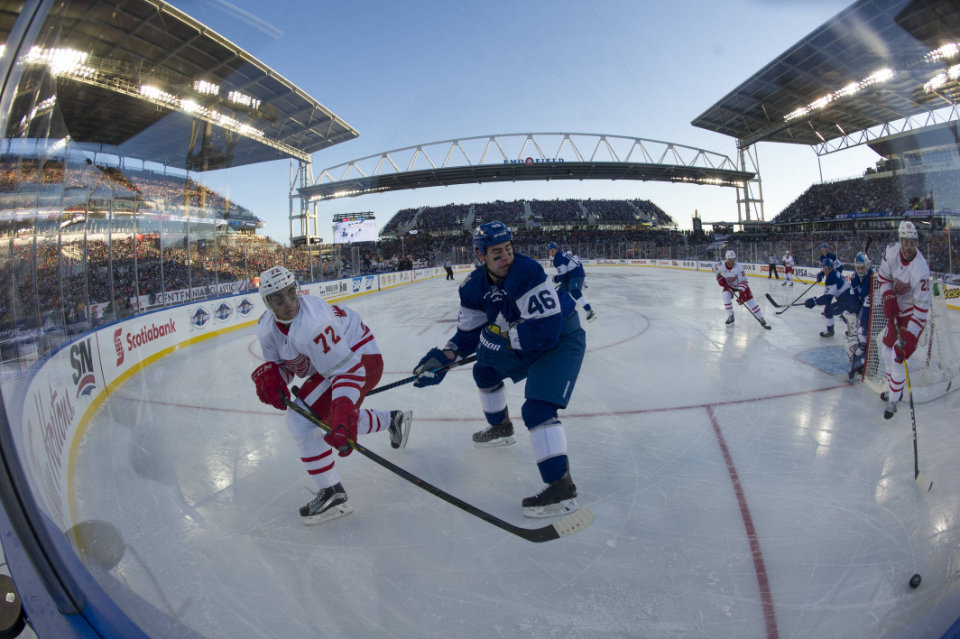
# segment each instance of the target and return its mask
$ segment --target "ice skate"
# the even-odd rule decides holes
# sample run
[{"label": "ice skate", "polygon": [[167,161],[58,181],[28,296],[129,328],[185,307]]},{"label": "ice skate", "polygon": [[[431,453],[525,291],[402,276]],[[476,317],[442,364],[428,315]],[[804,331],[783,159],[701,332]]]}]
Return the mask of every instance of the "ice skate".
[{"label": "ice skate", "polygon": [[829,327],[820,333],[820,336],[826,338],[833,337],[834,335],[834,331],[833,327]]},{"label": "ice skate", "polygon": [[849,381],[853,381],[857,375],[862,374],[864,367],[864,363],[859,360],[856,364],[848,374]]},{"label": "ice skate", "polygon": [[390,420],[389,431],[391,447],[395,449],[401,449],[405,447],[407,442],[412,421],[412,411],[398,411],[390,411]]},{"label": "ice skate", "polygon": [[592,321],[596,318],[596,314],[594,310],[592,308],[588,313],[585,318],[588,322]]},{"label": "ice skate", "polygon": [[725,322],[726,325],[730,325],[734,323],[735,319],[734,315],[730,314]]},{"label": "ice skate", "polygon": [[768,330],[772,330],[772,328],[767,322],[764,317],[759,319],[761,325],[766,329]]},{"label": "ice skate", "polygon": [[[781,284],[781,286],[786,286],[787,284],[786,280],[785,282],[784,280]],[[791,284],[792,286],[792,283]]]},{"label": "ice skate", "polygon": [[481,448],[505,446],[510,445],[515,443],[513,425],[507,416],[500,424],[494,426],[490,426],[483,430],[477,432],[472,435],[475,447]]},{"label": "ice skate", "polygon": [[537,518],[554,516],[572,512],[578,509],[579,505],[576,500],[577,492],[568,471],[558,480],[553,482],[544,488],[538,495],[522,499],[523,514],[528,517]]},{"label": "ice skate", "polygon": [[336,485],[320,490],[312,500],[300,509],[301,521],[306,525],[318,524],[350,514],[353,510],[347,503],[347,495],[339,481]]},{"label": "ice skate", "polygon": [[897,411],[897,402],[893,401],[889,401],[886,406],[883,416],[887,420],[891,419]]}]

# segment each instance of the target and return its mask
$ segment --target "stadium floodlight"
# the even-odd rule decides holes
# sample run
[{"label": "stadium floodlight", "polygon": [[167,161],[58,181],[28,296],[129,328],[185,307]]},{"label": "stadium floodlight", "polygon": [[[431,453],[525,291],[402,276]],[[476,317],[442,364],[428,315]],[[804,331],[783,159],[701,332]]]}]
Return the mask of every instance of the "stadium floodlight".
[{"label": "stadium floodlight", "polygon": [[783,117],[786,122],[807,116],[811,111],[824,109],[837,99],[848,97],[867,87],[888,81],[894,77],[894,71],[889,68],[882,68],[858,82],[848,84],[841,89],[823,96],[814,101],[787,114]]},{"label": "stadium floodlight", "polygon": [[851,82],[843,88],[836,92],[836,97],[848,97],[854,95],[859,92],[861,88],[859,82]]},{"label": "stadium floodlight", "polygon": [[833,94],[828,94],[816,100],[811,103],[810,106],[811,109],[822,109],[827,107],[834,99]]},{"label": "stadium floodlight", "polygon": [[203,95],[218,95],[220,90],[219,84],[212,83],[204,80],[195,80],[194,85],[194,90]]},{"label": "stadium floodlight", "polygon": [[89,54],[78,50],[67,48],[59,48],[47,49],[34,45],[26,55],[26,63],[31,64],[41,64],[46,65],[54,76],[61,76],[66,75],[84,77],[90,77],[95,74],[95,70],[86,64]]},{"label": "stadium floodlight", "polygon": [[947,83],[947,73],[940,73],[935,76],[925,83],[924,82],[923,89],[927,92],[933,92],[937,90]]},{"label": "stadium floodlight", "polygon": [[894,77],[894,71],[889,68],[882,68],[861,81],[860,84],[862,89],[863,88],[888,81]]},{"label": "stadium floodlight", "polygon": [[945,44],[938,48],[931,51],[924,55],[924,62],[937,62],[943,60],[948,60],[960,55],[960,43],[951,43]]},{"label": "stadium floodlight", "polygon": [[242,92],[234,90],[229,92],[227,98],[229,101],[239,105],[254,109],[258,109],[261,103],[261,101]]},{"label": "stadium floodlight", "polygon": [[141,95],[149,99],[171,105],[178,105],[179,101],[177,97],[153,85],[141,85],[140,90]]}]

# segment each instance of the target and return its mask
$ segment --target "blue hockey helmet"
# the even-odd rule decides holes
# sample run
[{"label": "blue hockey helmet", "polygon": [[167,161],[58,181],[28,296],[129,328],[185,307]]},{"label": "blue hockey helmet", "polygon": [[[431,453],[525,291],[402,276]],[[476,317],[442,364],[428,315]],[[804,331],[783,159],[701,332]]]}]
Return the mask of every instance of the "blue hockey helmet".
[{"label": "blue hockey helmet", "polygon": [[486,254],[488,247],[512,240],[512,234],[508,227],[503,223],[499,221],[494,221],[482,224],[476,229],[473,238],[473,247],[482,254]]},{"label": "blue hockey helmet", "polygon": [[858,265],[862,264],[866,266],[869,266],[871,262],[868,256],[863,252],[859,252],[854,259],[854,264]]},{"label": "blue hockey helmet", "polygon": [[829,257],[823,257],[820,261],[822,267],[826,266],[831,268],[831,269],[835,268],[835,264],[833,259]]},{"label": "blue hockey helmet", "polygon": [[820,245],[821,250],[822,249],[828,249],[829,247],[829,245],[825,242]]},{"label": "blue hockey helmet", "polygon": [[558,249],[558,245],[554,242],[550,242],[547,246],[547,250],[556,249]]}]

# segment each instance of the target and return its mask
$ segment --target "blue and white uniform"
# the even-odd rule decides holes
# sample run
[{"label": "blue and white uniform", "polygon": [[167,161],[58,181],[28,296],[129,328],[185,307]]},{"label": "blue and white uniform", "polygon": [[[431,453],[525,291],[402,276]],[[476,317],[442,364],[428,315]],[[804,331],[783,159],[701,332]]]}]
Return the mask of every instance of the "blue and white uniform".
[{"label": "blue and white uniform", "polygon": [[585,272],[580,258],[573,254],[557,249],[553,257],[553,265],[558,272],[553,279],[558,285],[560,289],[567,291],[578,302],[583,306],[584,310],[590,313],[591,306],[583,294],[582,290],[585,278]]},{"label": "blue and white uniform", "polygon": [[871,301],[871,295],[873,283],[873,271],[869,267],[862,276],[855,272],[850,279],[846,308],[842,310],[857,314],[859,325],[862,328],[868,326]]},{"label": "blue and white uniform", "polygon": [[585,350],[585,333],[581,327],[574,299],[563,290],[554,290],[539,262],[516,253],[512,265],[503,282],[493,284],[485,269],[474,270],[459,288],[460,306],[457,331],[446,347],[454,347],[459,357],[465,357],[477,351],[484,328],[493,325],[499,327],[500,335],[509,342],[511,349],[495,366],[474,365],[473,376],[481,395],[484,413],[490,426],[498,424],[505,418],[507,409],[505,392],[501,392],[503,379],[508,378],[516,382],[526,379],[522,412],[524,423],[530,432],[538,467],[544,482],[549,484],[559,479],[567,470],[566,439],[556,411],[567,406],[577,379]]},{"label": "blue and white uniform", "polygon": [[[841,274],[836,265],[836,260],[829,255],[821,258],[821,266],[830,267],[830,272],[825,274],[823,278],[825,290],[820,296],[806,300],[805,305],[809,308],[816,306],[824,306],[824,316],[826,320],[826,330],[821,336],[832,336],[835,322],[834,317],[843,311],[842,304],[837,304],[835,300],[840,301],[841,296],[846,296],[851,284]],[[818,275],[818,281],[822,279]]]}]

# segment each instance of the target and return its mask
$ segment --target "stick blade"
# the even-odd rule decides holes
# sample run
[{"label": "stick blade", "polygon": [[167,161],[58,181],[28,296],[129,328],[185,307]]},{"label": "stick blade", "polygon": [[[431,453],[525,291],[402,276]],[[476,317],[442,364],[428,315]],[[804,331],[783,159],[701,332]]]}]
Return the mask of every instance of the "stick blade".
[{"label": "stick blade", "polygon": [[594,520],[594,516],[589,507],[583,507],[547,526],[535,529],[523,529],[518,534],[527,540],[538,543],[553,540],[579,532],[590,526]]},{"label": "stick blade", "polygon": [[918,472],[916,475],[915,479],[917,483],[920,487],[923,492],[929,492],[932,490],[933,482]]}]

